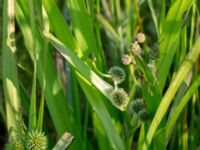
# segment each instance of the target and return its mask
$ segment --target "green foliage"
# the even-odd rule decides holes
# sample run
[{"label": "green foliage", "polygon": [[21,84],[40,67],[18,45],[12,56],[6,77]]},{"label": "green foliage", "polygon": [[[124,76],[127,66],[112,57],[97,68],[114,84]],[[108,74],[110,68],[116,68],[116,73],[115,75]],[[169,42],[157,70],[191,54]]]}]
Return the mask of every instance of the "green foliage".
[{"label": "green foliage", "polygon": [[[3,89],[3,95],[0,91],[0,110],[1,118],[0,125],[4,124],[7,130],[8,139],[5,149],[44,149],[63,150],[67,148],[74,150],[99,149],[112,149],[116,150],[135,149],[141,150],[152,149],[195,149],[199,148],[200,128],[200,111],[199,94],[200,78],[199,74],[200,34],[199,26],[200,22],[199,1],[193,0],[151,1],[123,0],[61,0],[57,1],[53,0],[4,0],[0,8],[4,12],[0,17],[0,44],[2,48],[0,68],[0,90]],[[5,135],[1,135],[0,140],[5,139]]]}]

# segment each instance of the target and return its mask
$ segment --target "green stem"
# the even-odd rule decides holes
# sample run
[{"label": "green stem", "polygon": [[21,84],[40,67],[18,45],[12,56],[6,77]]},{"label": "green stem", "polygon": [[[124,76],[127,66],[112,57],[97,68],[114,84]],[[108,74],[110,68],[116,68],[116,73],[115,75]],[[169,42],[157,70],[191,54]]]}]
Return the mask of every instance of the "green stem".
[{"label": "green stem", "polygon": [[84,145],[84,149],[87,149],[87,131],[88,127],[87,129],[88,124],[89,114],[89,104],[87,100],[85,103],[86,107],[85,105],[86,108],[85,109],[84,122],[84,126],[83,137]]},{"label": "green stem", "polygon": [[129,96],[129,100],[132,100],[134,96],[136,90],[137,84],[137,80],[134,73],[134,66],[132,65],[131,64],[129,68],[131,69],[130,70],[131,76],[133,80],[134,83],[133,84],[130,91]]},{"label": "green stem", "polygon": [[40,101],[39,113],[38,117],[37,128],[38,130],[42,131],[43,122],[44,110],[44,103],[45,97],[46,81],[46,52],[48,48],[48,41],[44,40],[43,45],[44,43],[43,48],[44,48],[43,57],[43,66],[44,70],[42,74],[43,74],[42,77],[42,93]]},{"label": "green stem", "polygon": [[100,76],[108,78],[111,78],[111,76],[107,74],[102,73],[96,66],[96,65],[93,61],[92,64],[93,68]]},{"label": "green stem", "polygon": [[31,101],[29,113],[29,130],[32,130],[36,128],[36,121],[37,123],[36,118],[36,89],[37,73],[37,68],[36,47],[35,30],[35,17],[34,10],[35,10],[33,1],[31,0],[29,0],[28,7],[29,5],[30,13],[30,25],[32,30],[31,35],[33,39],[33,45],[31,45],[32,47],[32,52],[34,57],[33,58],[34,70],[33,77],[33,81],[31,97]]},{"label": "green stem", "polygon": [[182,138],[183,142],[183,148],[184,150],[188,150],[188,134],[187,119],[187,111],[186,107],[183,111],[183,117],[182,122],[183,120],[182,124],[183,128],[183,134]]},{"label": "green stem", "polygon": [[152,0],[147,0],[151,14],[153,21],[157,34],[158,38],[159,36],[159,32],[158,25],[158,21],[156,15],[155,10],[153,6]]}]

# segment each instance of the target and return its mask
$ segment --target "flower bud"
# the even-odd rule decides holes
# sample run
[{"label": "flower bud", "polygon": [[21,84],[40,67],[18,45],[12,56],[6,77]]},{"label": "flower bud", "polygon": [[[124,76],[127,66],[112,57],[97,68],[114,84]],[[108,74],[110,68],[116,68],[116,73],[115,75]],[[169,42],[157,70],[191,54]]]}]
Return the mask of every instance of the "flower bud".
[{"label": "flower bud", "polygon": [[139,33],[135,36],[135,40],[139,43],[143,43],[144,42],[146,38],[145,39],[145,34],[141,33]]},{"label": "flower bud", "polygon": [[122,63],[125,65],[127,65],[131,63],[132,61],[131,57],[127,54],[124,54],[122,57]]},{"label": "flower bud", "polygon": [[138,54],[141,54],[141,50],[142,50],[139,44],[137,43],[139,42],[134,42],[134,43],[130,45],[130,49],[134,52]]}]

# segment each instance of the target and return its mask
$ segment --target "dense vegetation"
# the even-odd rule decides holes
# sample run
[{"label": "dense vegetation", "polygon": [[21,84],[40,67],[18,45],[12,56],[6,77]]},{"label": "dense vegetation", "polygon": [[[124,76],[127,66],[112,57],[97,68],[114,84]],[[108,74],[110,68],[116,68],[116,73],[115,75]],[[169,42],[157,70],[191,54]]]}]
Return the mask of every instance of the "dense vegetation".
[{"label": "dense vegetation", "polygon": [[200,45],[200,0],[194,0],[93,0],[0,0],[0,45],[1,49],[0,56],[1,60],[0,67],[0,148],[11,150],[42,150],[46,149],[63,150],[67,148],[77,150],[99,149],[104,150],[127,150],[132,149],[143,150],[150,149],[154,150],[173,149],[194,150],[200,148],[200,99],[199,95],[200,77],[199,73],[200,69],[199,63]]}]

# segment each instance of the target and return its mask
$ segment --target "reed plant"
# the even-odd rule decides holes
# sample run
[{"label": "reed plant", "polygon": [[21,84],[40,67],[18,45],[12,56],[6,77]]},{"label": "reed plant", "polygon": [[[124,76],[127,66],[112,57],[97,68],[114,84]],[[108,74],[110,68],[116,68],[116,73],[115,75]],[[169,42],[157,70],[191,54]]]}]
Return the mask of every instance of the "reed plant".
[{"label": "reed plant", "polygon": [[48,149],[59,150],[69,149],[76,150],[97,149],[106,150],[110,149],[119,150],[135,149],[140,150],[188,149],[192,150],[200,148],[200,105],[199,101],[200,71],[199,57],[200,51],[200,4],[198,0],[154,0],[141,1],[133,0],[56,0],[0,0],[0,9],[4,13],[0,17],[0,45],[2,50],[0,54],[1,61],[0,70],[0,112],[2,131],[0,138],[2,148],[13,150],[15,149],[42,150]]}]

